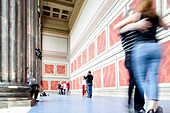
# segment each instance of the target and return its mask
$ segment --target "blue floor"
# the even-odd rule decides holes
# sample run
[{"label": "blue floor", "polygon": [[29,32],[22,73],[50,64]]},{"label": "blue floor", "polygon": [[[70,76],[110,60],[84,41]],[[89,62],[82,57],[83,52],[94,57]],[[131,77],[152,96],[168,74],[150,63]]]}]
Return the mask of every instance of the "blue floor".
[{"label": "blue floor", "polygon": [[[52,95],[45,97],[41,97],[41,100],[34,105],[28,113],[128,113],[127,107],[127,98],[109,97],[94,96],[93,98],[88,98],[82,97],[79,95],[72,95],[66,96],[54,94],[50,94]],[[159,103],[164,109],[164,113],[170,113],[170,101],[159,101]]]}]

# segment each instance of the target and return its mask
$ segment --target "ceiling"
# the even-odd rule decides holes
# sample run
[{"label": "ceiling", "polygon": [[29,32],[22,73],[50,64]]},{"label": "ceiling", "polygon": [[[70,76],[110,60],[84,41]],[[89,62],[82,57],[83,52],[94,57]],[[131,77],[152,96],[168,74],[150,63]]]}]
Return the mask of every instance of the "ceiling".
[{"label": "ceiling", "polygon": [[42,32],[54,33],[56,34],[69,35],[69,34],[72,29],[80,11],[82,7],[85,0],[42,0],[41,2],[42,26]]}]

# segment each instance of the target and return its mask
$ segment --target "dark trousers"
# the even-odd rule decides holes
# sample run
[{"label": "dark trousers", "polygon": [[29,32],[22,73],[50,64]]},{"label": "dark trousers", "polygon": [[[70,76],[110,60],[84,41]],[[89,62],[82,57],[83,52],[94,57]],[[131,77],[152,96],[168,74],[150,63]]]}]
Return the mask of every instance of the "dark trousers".
[{"label": "dark trousers", "polygon": [[32,88],[30,92],[30,97],[32,98],[34,94],[34,99],[37,99],[39,91],[37,88],[39,88],[39,85],[37,84],[30,84],[31,89]]},{"label": "dark trousers", "polygon": [[63,88],[61,88],[61,95],[63,95]]},{"label": "dark trousers", "polygon": [[65,94],[66,88],[65,90],[64,88],[64,96]]},{"label": "dark trousers", "polygon": [[[131,54],[128,54],[127,56],[126,54],[125,65],[128,70],[130,77],[129,82],[128,97],[128,104],[131,105],[131,100],[132,94],[134,87],[135,86],[136,86],[136,85],[133,73],[131,61]],[[140,95],[138,88],[137,87],[135,88],[134,101],[134,108],[135,110],[139,110],[143,108],[145,102],[144,99],[142,99],[141,95],[145,95],[143,94]]]}]

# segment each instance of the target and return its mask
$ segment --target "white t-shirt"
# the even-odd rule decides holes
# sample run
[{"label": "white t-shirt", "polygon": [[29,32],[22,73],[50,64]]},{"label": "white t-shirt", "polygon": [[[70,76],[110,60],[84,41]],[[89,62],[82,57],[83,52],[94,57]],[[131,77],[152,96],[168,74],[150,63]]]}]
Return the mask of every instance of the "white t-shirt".
[{"label": "white t-shirt", "polygon": [[86,85],[86,80],[82,80],[82,85]]},{"label": "white t-shirt", "polygon": [[66,89],[66,84],[64,82],[64,89]]}]

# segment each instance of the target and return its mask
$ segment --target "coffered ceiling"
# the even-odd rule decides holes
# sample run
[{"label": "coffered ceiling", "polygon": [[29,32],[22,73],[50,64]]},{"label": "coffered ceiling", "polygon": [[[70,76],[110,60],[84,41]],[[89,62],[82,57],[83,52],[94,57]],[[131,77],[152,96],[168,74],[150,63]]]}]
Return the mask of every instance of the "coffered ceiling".
[{"label": "coffered ceiling", "polygon": [[41,0],[41,7],[42,25],[42,32],[46,32],[58,34],[69,35],[69,33],[71,30],[75,22],[79,12],[80,12],[81,8],[82,7],[85,0]]}]

